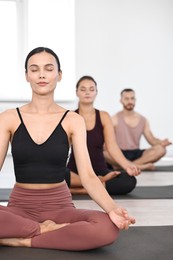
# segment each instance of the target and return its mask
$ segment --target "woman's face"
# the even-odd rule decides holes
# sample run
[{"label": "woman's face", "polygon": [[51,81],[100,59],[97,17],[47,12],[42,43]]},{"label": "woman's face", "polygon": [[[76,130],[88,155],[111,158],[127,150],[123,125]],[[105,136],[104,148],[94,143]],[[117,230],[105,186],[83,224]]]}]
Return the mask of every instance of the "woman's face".
[{"label": "woman's face", "polygon": [[42,53],[35,54],[29,58],[27,66],[26,79],[30,84],[33,92],[34,92],[41,95],[45,95],[48,93],[53,92],[56,87],[57,82],[61,80],[61,72],[58,71],[58,66],[56,60],[53,55],[50,54],[46,52],[40,52]]},{"label": "woman's face", "polygon": [[76,94],[79,99],[80,102],[83,103],[93,103],[97,94],[97,88],[95,84],[92,80],[84,79],[86,80],[82,80],[79,85],[76,91]]}]

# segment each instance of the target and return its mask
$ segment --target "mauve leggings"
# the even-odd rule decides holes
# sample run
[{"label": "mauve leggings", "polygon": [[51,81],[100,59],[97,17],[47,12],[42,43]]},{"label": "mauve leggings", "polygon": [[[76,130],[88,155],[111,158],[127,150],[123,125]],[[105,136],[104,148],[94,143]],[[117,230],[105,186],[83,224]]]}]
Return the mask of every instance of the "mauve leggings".
[{"label": "mauve leggings", "polygon": [[[110,220],[107,214],[101,211],[80,209],[76,209],[73,204],[71,195],[66,183],[57,188],[46,189],[42,190],[28,189],[21,188],[15,185],[10,197],[9,202],[7,206],[0,206],[0,238],[31,238],[32,247],[37,248],[44,248],[66,250],[72,250],[76,251],[81,250],[87,250],[97,248],[111,244],[118,236],[119,230]],[[61,223],[70,223],[70,224],[57,230],[48,232],[43,234],[40,234],[39,222],[42,222],[48,219],[60,224]]]}]

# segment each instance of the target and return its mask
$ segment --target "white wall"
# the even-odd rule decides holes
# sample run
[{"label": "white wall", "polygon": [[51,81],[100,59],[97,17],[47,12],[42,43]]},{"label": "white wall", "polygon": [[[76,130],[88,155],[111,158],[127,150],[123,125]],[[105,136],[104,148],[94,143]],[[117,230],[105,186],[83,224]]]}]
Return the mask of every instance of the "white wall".
[{"label": "white wall", "polygon": [[[148,118],[154,133],[161,138],[169,137],[173,141],[172,99],[173,93],[172,89],[173,81],[172,73],[173,69],[173,1],[169,0],[76,0],[76,76],[78,78],[84,74],[90,74],[95,77],[98,84],[99,93],[96,102],[97,107],[106,110],[112,114],[121,108],[119,101],[120,92],[123,88],[130,87],[135,89],[137,97],[137,104],[136,109]],[[168,147],[168,154],[173,155],[173,146]]]},{"label": "white wall", "polygon": [[[97,80],[99,92],[96,102],[96,106],[101,109],[106,110],[112,115],[121,108],[119,101],[119,94],[122,89],[126,87],[130,87],[135,89],[137,96],[137,104],[136,109],[148,118],[154,133],[161,138],[169,137],[173,141],[172,98],[172,92],[173,79],[172,75],[173,69],[173,1],[169,0],[76,0],[76,76],[76,80],[84,74],[92,75]],[[0,187],[11,187],[14,181],[12,159],[8,156],[1,173],[0,180]],[[0,110],[11,107],[15,107],[22,104],[14,103],[0,102]],[[76,108],[77,100],[73,102],[69,103],[61,103],[68,109]],[[173,156],[173,147],[169,146],[167,156]],[[147,145],[143,140],[142,144]]]}]

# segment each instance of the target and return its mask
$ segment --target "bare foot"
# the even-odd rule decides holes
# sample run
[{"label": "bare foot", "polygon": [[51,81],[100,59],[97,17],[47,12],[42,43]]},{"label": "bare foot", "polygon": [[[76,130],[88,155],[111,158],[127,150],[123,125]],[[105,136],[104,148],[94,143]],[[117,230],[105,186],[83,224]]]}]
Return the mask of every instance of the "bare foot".
[{"label": "bare foot", "polygon": [[72,195],[84,195],[88,194],[86,190],[84,189],[86,188],[70,188],[70,191]]},{"label": "bare foot", "polygon": [[112,171],[106,174],[107,175],[101,176],[99,174],[98,178],[102,181],[100,182],[106,182],[116,177],[122,173],[119,171]]},{"label": "bare foot", "polygon": [[0,245],[8,246],[17,247],[31,247],[31,239],[29,238],[30,239],[16,238],[7,238],[3,239],[0,239]]},{"label": "bare foot", "polygon": [[142,170],[154,170],[156,168],[154,164],[152,163],[145,163],[147,164],[138,165],[138,167]]},{"label": "bare foot", "polygon": [[53,221],[51,220],[47,220],[41,223],[39,223],[40,225],[40,232],[41,234],[47,232],[51,231],[56,230],[65,226],[69,224],[70,223],[57,224]]},{"label": "bare foot", "polygon": [[[0,239],[0,245],[10,246],[15,247],[31,247],[31,238],[6,238],[4,239]],[[41,234],[47,232],[59,229],[69,224],[70,223],[57,224],[53,221],[49,220],[47,220],[42,223],[39,223],[40,227],[40,230]]]}]

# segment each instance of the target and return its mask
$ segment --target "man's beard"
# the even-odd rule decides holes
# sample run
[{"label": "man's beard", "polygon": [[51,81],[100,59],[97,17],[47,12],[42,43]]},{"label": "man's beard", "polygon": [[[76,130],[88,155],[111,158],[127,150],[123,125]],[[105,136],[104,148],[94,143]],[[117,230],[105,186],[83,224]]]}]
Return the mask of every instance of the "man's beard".
[{"label": "man's beard", "polygon": [[134,104],[127,104],[129,105],[124,105],[125,110],[130,111],[132,111],[134,108]]}]

